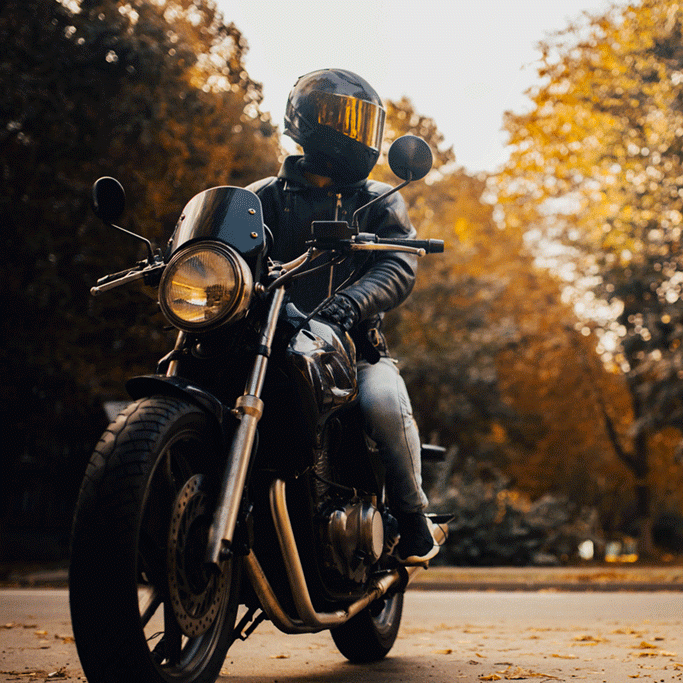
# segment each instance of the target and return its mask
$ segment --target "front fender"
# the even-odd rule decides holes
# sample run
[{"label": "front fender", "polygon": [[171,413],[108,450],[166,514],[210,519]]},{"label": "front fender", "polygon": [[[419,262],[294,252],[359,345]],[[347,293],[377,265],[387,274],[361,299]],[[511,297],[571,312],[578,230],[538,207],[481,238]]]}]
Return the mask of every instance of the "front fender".
[{"label": "front fender", "polygon": [[131,378],[126,383],[126,389],[133,399],[138,399],[153,395],[165,395],[186,398],[215,417],[224,435],[234,419],[232,412],[232,408],[226,405],[205,389],[196,385],[182,377],[170,377],[163,375],[147,375]]}]

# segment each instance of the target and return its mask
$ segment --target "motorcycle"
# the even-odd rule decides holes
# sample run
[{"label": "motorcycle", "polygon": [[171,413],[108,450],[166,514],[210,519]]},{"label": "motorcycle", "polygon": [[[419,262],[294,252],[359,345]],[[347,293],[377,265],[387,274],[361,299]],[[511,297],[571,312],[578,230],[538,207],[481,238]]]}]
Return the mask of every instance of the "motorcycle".
[{"label": "motorcycle", "polygon": [[[358,230],[358,210],[352,222],[324,221],[314,223],[307,252],[287,264],[268,260],[269,234],[257,195],[243,188],[222,186],[199,193],[184,207],[164,257],[143,237],[149,256],[132,268],[101,278],[91,292],[97,295],[138,280],[158,289],[158,303],[166,318],[178,331],[174,348],[159,362],[155,373],[130,379],[126,386],[133,401],[112,421],[94,450],[79,493],[72,531],[69,590],[73,634],[84,671],[89,682],[212,683],[218,676],[228,650],[236,640],[245,640],[266,618],[286,634],[330,631],[338,650],[352,662],[369,662],[383,658],[392,648],[400,627],[404,591],[421,567],[403,567],[392,554],[400,535],[385,494],[384,475],[376,448],[364,434],[358,408],[354,342],[342,329],[300,312],[285,300],[289,282],[322,272],[316,260],[327,254],[326,269],[357,251],[390,250],[421,254],[443,252],[443,241],[384,239]],[[391,168],[403,182],[386,194],[424,177],[432,166],[431,150],[422,139],[406,135],[393,143],[388,156]],[[119,182],[107,176],[93,185],[94,213],[113,229],[124,211],[125,194]],[[447,517],[433,516],[435,542],[443,543],[447,534]]]}]

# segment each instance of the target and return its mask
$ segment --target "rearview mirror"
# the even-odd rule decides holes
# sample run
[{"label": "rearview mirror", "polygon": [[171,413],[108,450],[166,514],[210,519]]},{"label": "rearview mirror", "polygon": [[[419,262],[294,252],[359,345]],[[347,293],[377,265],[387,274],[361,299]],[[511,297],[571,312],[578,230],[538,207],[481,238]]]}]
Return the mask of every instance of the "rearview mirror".
[{"label": "rearview mirror", "polygon": [[111,177],[102,177],[95,182],[92,189],[92,205],[95,215],[106,223],[112,223],[121,217],[125,208],[125,192],[123,187],[119,181]]},{"label": "rearview mirror", "polygon": [[419,180],[425,177],[432,168],[433,156],[429,145],[422,139],[413,135],[404,135],[393,142],[388,153],[388,163],[394,174],[403,180]]}]

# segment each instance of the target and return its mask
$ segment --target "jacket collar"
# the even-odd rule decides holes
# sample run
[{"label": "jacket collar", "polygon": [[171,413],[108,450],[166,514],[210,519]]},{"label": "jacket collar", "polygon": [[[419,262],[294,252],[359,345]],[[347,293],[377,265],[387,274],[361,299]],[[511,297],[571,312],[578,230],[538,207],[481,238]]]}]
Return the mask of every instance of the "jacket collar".
[{"label": "jacket collar", "polygon": [[282,165],[277,177],[284,180],[288,183],[286,184],[296,186],[291,189],[313,189],[329,191],[341,191],[345,189],[353,189],[361,187],[366,183],[366,178],[354,183],[342,185],[333,185],[323,188],[317,187],[311,184],[303,173],[299,163],[303,155],[291,155],[286,157]]}]

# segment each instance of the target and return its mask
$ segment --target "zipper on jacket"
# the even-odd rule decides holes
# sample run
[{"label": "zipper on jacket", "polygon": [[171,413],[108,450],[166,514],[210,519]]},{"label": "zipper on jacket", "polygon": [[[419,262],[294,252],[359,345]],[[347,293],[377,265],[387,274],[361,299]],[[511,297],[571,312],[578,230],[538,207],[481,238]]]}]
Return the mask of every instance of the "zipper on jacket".
[{"label": "zipper on jacket", "polygon": [[[342,206],[342,195],[340,191],[336,195],[336,201],[334,215],[334,220],[338,222]],[[330,270],[328,288],[327,296],[331,297],[333,292],[334,266],[330,266]]]}]

